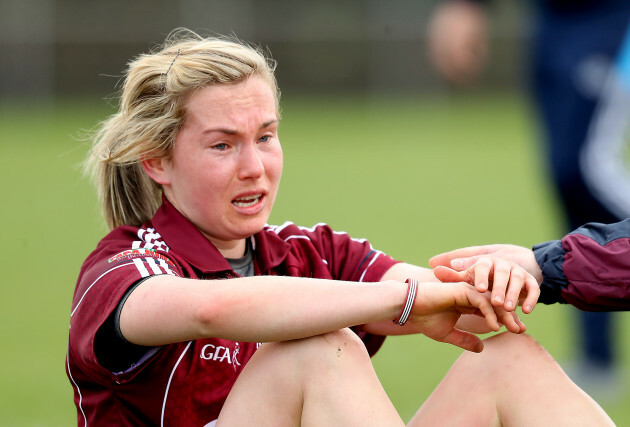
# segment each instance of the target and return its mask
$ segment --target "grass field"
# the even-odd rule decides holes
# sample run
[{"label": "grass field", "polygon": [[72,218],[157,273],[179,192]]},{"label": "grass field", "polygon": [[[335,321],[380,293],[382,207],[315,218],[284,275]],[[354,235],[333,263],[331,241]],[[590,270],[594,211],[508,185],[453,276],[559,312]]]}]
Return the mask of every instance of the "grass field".
[{"label": "grass field", "polygon": [[[357,237],[368,237],[374,246],[402,260],[425,265],[430,255],[460,246],[501,242],[528,245],[560,236],[561,228],[539,159],[537,140],[524,100],[517,95],[487,96],[477,95],[464,98],[415,99],[285,98],[280,134],[286,156],[282,185],[271,224],[290,220],[305,226],[324,221]],[[86,144],[77,139],[81,129],[90,128],[111,111],[104,105],[69,100],[32,108],[27,104],[2,104],[0,119],[0,148],[2,247],[4,274],[0,310],[2,350],[0,354],[0,425],[41,426],[71,426],[76,420],[71,388],[64,371],[70,303],[80,264],[105,232],[91,186],[81,176],[79,164],[86,151]],[[456,348],[418,336],[390,338],[374,361],[385,388],[404,418],[409,418],[461,352]],[[524,320],[530,331],[561,363],[571,358],[573,345],[572,310],[557,306],[540,306]],[[618,425],[630,425],[629,397],[627,390],[616,402],[603,405]],[[624,379],[628,370],[628,315],[617,315]],[[512,371],[513,381],[528,381]]]}]

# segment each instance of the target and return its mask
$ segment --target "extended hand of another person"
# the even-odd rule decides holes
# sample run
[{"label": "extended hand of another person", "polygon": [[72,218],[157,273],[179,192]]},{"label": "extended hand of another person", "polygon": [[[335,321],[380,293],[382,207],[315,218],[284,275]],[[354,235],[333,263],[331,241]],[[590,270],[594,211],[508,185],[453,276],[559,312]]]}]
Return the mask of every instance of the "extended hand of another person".
[{"label": "extended hand of another person", "polygon": [[501,307],[496,307],[492,305],[487,294],[478,292],[473,286],[467,283],[452,283],[424,282],[418,286],[418,294],[408,321],[415,330],[436,341],[449,343],[470,351],[479,352],[483,350],[483,343],[480,338],[473,334],[456,328],[455,326],[462,314],[474,314],[484,317],[490,330],[498,331],[503,323],[510,332],[519,333],[525,331],[525,326],[514,313],[507,312]]},{"label": "extended hand of another person", "polygon": [[434,256],[428,263],[434,268],[434,273],[439,280],[447,282],[458,281],[464,281],[475,286],[479,292],[492,291],[492,303],[496,306],[502,305],[505,310],[511,311],[515,309],[519,302],[523,305],[523,313],[530,313],[533,309],[540,294],[539,284],[542,280],[542,273],[531,250],[515,245],[486,245],[459,249]]}]

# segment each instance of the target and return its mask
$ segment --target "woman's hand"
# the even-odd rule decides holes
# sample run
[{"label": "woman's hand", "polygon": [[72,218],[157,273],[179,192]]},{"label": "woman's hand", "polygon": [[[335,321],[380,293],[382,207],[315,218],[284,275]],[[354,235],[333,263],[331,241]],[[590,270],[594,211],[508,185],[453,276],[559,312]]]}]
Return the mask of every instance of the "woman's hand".
[{"label": "woman's hand", "polygon": [[471,333],[460,330],[455,327],[462,314],[473,314],[484,317],[490,330],[499,331],[502,322],[509,331],[517,333],[525,331],[525,326],[514,313],[508,313],[501,307],[496,307],[491,304],[488,294],[478,292],[473,286],[467,283],[450,283],[424,282],[419,284],[418,292],[408,323],[415,331],[435,340],[441,342],[449,343],[470,351],[479,352],[483,350],[483,343],[480,338]]},{"label": "woman's hand", "polygon": [[[491,291],[491,302],[496,307],[501,307],[507,311],[512,311],[521,303],[524,313],[530,313],[534,308],[540,294],[540,289],[537,279],[524,267],[508,259],[495,257],[497,253],[515,253],[521,257],[512,256],[525,264],[530,265],[530,269],[536,272],[531,266],[531,262],[523,251],[517,251],[512,248],[527,250],[514,245],[492,245],[493,248],[483,247],[478,251],[474,248],[467,248],[439,255],[431,259],[430,263],[434,268],[434,273],[439,280],[445,282],[463,281],[475,286],[479,292]],[[481,254],[490,249],[494,251],[492,257]],[[497,250],[496,246],[503,247],[503,252]],[[449,268],[445,265],[450,265],[456,269]],[[534,258],[533,264],[537,265]]]}]

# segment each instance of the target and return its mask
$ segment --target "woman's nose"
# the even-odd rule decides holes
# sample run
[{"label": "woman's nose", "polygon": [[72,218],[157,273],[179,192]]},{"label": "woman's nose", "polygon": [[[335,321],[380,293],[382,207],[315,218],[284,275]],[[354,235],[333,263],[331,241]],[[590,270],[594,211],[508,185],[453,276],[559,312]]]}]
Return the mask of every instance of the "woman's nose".
[{"label": "woman's nose", "polygon": [[239,178],[243,179],[260,177],[264,172],[264,167],[261,155],[255,144],[247,144],[243,149],[241,153],[239,167]]}]

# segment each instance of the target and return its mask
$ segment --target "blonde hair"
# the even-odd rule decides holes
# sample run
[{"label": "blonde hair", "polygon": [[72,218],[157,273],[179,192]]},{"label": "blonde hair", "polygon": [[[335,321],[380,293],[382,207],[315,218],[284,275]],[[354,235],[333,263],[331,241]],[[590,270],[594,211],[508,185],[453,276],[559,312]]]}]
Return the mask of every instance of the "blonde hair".
[{"label": "blonde hair", "polygon": [[157,51],[139,56],[128,64],[119,98],[119,110],[100,125],[92,139],[92,146],[84,167],[95,181],[106,222],[110,229],[123,225],[139,226],[151,219],[161,203],[162,188],[145,173],[140,161],[149,158],[169,158],[173,149],[175,138],[184,118],[184,101],[189,94],[208,85],[233,83],[241,81],[253,75],[260,76],[268,82],[275,94],[277,110],[280,96],[275,77],[275,62],[260,50],[235,39],[220,37],[204,38],[186,29],[178,29],[169,35],[164,43]]}]

